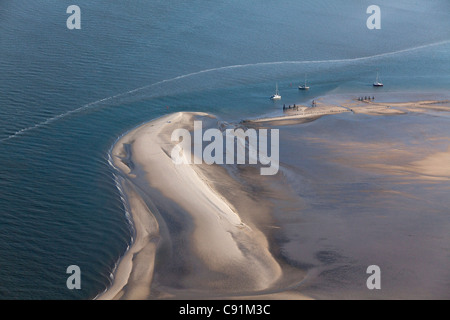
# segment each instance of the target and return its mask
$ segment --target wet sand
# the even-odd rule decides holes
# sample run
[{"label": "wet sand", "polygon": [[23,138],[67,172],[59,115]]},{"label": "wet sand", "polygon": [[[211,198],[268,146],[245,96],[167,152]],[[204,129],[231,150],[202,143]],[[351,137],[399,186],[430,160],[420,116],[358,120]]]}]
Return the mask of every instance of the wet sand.
[{"label": "wet sand", "polygon": [[[450,270],[450,243],[449,196],[450,184],[448,167],[450,147],[450,108],[443,103],[414,102],[410,103],[387,103],[394,108],[402,108],[403,114],[375,114],[349,113],[321,118],[303,125],[283,127],[280,158],[283,162],[282,167],[288,182],[296,192],[297,198],[281,204],[274,214],[281,229],[279,239],[284,258],[292,264],[303,264],[309,272],[299,291],[317,299],[450,299]],[[366,288],[366,268],[371,265],[380,265],[382,276],[382,289],[371,291]],[[350,100],[346,103],[360,103]],[[418,105],[421,112],[415,112]]]}]

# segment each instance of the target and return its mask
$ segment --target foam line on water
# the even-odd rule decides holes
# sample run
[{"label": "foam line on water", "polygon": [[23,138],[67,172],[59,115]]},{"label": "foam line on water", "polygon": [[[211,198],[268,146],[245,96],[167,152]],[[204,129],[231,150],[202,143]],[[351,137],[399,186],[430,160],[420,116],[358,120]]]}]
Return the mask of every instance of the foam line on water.
[{"label": "foam line on water", "polygon": [[104,102],[113,101],[116,99],[128,96],[143,90],[159,85],[195,76],[203,74],[226,70],[239,69],[258,66],[269,66],[293,64],[305,64],[348,63],[364,61],[392,56],[401,54],[450,43],[450,39],[438,42],[391,52],[362,57],[345,59],[323,60],[297,61],[283,61],[233,65],[207,69],[199,71],[178,76],[173,78],[167,79],[157,82],[122,93],[95,101],[77,108],[47,119],[44,121],[22,129],[4,138],[0,139],[0,143],[19,137],[25,133],[43,127],[63,118],[97,106]]}]

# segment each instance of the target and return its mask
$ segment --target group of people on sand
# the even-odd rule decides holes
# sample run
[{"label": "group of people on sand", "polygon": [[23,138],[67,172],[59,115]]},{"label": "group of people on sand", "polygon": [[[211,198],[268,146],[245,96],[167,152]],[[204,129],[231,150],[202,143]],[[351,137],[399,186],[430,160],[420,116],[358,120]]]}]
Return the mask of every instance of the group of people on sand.
[{"label": "group of people on sand", "polygon": [[289,105],[287,108],[285,104],[283,106],[283,111],[285,111],[289,109],[295,110],[297,111],[299,110],[299,106],[294,104],[293,106]]},{"label": "group of people on sand", "polygon": [[360,97],[359,96],[358,101],[373,101],[375,99],[374,96],[370,97],[371,96],[366,96],[364,97]]},{"label": "group of people on sand", "polygon": [[[294,104],[293,106],[289,105],[287,107],[284,103],[283,107],[283,111],[290,110],[292,110],[299,111],[299,105]],[[315,100],[313,100],[312,103],[312,107],[313,107],[317,106],[317,104]]]}]

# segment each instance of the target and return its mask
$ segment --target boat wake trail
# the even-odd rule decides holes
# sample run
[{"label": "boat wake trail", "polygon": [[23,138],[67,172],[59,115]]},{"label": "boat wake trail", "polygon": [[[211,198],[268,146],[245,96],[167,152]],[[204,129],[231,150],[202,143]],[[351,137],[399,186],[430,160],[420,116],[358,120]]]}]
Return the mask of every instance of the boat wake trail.
[{"label": "boat wake trail", "polygon": [[[72,115],[110,103],[119,101],[124,98],[132,97],[147,90],[152,90],[152,93],[145,95],[145,98],[154,98],[160,96],[174,94],[170,89],[166,94],[164,90],[164,85],[178,81],[198,76],[207,75],[214,75],[217,73],[226,72],[239,69],[257,68],[273,66],[284,66],[289,67],[293,65],[321,65],[350,64],[379,59],[387,58],[424,49],[442,45],[449,44],[450,40],[443,41],[381,54],[362,57],[345,59],[323,60],[295,61],[283,61],[233,65],[207,69],[182,75],[157,82],[122,93],[95,101],[77,108],[47,119],[28,127],[21,129],[6,137],[0,139],[0,143],[17,138],[31,131],[48,125],[54,122]],[[251,78],[246,73],[245,77],[250,81],[254,81],[261,78],[261,74],[268,75],[264,71]],[[210,83],[213,85],[219,81],[223,81],[224,77],[218,77],[215,79],[211,79]],[[237,79],[231,79],[233,76],[228,75],[228,80],[232,83]],[[282,70],[278,72],[285,72],[288,70]]]}]

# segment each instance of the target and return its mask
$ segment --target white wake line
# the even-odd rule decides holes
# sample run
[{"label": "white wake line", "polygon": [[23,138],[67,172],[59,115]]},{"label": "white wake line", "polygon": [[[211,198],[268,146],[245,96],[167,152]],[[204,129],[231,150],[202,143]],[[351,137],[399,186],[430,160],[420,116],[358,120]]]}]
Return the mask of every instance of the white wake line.
[{"label": "white wake line", "polygon": [[76,109],[68,111],[26,128],[24,128],[7,137],[0,140],[0,144],[14,138],[18,137],[29,131],[42,127],[73,114],[92,108],[101,103],[123,97],[152,87],[158,85],[186,78],[206,73],[225,70],[251,67],[275,65],[298,64],[340,63],[349,62],[354,62],[386,57],[431,47],[438,46],[450,43],[450,40],[443,41],[416,47],[404,49],[398,51],[379,54],[370,56],[356,58],[329,60],[295,61],[264,62],[262,63],[246,64],[234,65],[208,69],[203,70],[187,74],[164,80],[145,86],[123,93],[112,96],[86,104]]}]

